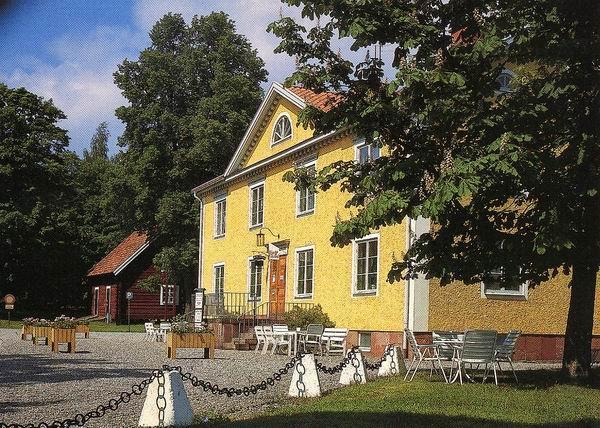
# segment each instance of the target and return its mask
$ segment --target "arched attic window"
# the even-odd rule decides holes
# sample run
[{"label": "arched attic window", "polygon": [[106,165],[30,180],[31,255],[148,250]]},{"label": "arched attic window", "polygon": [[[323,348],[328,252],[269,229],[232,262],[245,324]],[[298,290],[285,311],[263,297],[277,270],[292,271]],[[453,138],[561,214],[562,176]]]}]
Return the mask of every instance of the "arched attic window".
[{"label": "arched attic window", "polygon": [[499,85],[499,91],[504,93],[507,92],[511,92],[510,82],[514,76],[514,75],[511,71],[504,69],[499,75],[496,80],[496,81]]},{"label": "arched attic window", "polygon": [[292,137],[292,126],[290,116],[284,113],[277,119],[274,127],[272,136],[271,145],[274,145],[288,139]]}]

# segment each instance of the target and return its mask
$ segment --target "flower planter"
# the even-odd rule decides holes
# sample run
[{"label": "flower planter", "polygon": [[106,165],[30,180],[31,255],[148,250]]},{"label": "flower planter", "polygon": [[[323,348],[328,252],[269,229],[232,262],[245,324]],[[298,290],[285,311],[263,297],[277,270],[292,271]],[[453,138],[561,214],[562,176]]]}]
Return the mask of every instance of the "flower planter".
[{"label": "flower planter", "polygon": [[84,338],[89,338],[90,330],[90,329],[89,325],[85,324],[77,324],[75,328],[75,333],[80,333],[84,334]]},{"label": "flower planter", "polygon": [[31,335],[33,338],[33,325],[25,325],[25,323],[22,327],[22,331],[21,338],[23,340],[28,340],[28,336]]},{"label": "flower planter", "polygon": [[70,353],[75,352],[75,338],[76,328],[52,328],[51,331],[50,340],[51,348],[53,352],[59,352],[59,344],[63,343],[67,344],[68,352]]},{"label": "flower planter", "polygon": [[215,340],[214,334],[210,333],[167,333],[167,357],[171,359],[176,359],[176,352],[177,348],[204,348],[204,358],[214,358]]},{"label": "flower planter", "polygon": [[52,327],[48,326],[34,326],[33,328],[32,339],[34,345],[37,345],[39,343],[39,339],[42,338],[44,339],[44,344],[46,345],[48,344],[51,333]]}]

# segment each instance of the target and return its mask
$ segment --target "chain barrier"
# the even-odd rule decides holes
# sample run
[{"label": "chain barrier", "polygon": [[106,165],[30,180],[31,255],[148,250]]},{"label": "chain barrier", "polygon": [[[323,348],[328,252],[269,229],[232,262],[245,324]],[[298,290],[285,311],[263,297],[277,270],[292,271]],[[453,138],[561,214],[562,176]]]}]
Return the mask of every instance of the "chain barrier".
[{"label": "chain barrier", "polygon": [[[386,360],[387,356],[393,356],[394,350],[393,346],[388,346],[382,357],[376,362],[374,363],[369,363],[369,362],[365,360],[364,363],[366,369],[371,370],[377,370],[381,367],[382,363]],[[395,363],[392,357],[392,363],[395,368]]]},{"label": "chain barrier", "polygon": [[163,371],[178,371],[184,381],[189,381],[195,387],[201,388],[205,391],[217,395],[225,395],[228,397],[238,396],[242,395],[247,396],[251,394],[255,394],[261,390],[266,390],[269,386],[273,386],[277,382],[281,381],[283,375],[288,374],[289,370],[295,367],[297,361],[301,361],[304,354],[299,352],[283,367],[273,373],[273,375],[258,383],[241,388],[229,387],[221,387],[208,381],[203,380],[188,372],[184,373],[180,366],[176,366],[172,367],[167,365],[163,365]]},{"label": "chain barrier", "polygon": [[315,364],[318,370],[323,372],[327,374],[333,374],[341,372],[350,362],[355,355],[358,351],[358,347],[353,347],[351,350],[341,362],[334,366],[328,367],[316,360]]},{"label": "chain barrier", "polygon": [[296,387],[298,391],[298,396],[300,397],[304,397],[305,395],[306,390],[306,386],[303,380],[303,377],[306,372],[306,368],[303,364],[302,359],[301,357],[297,362],[295,366],[295,369],[298,374],[298,379],[296,382]]},{"label": "chain barrier", "polygon": [[80,413],[73,418],[69,418],[62,421],[56,420],[50,423],[42,422],[38,424],[29,423],[24,425],[16,423],[7,424],[0,421],[0,428],[69,428],[75,426],[82,427],[91,419],[103,417],[108,411],[116,411],[122,403],[128,403],[132,396],[140,396],[144,391],[153,381],[156,378],[164,377],[162,370],[154,370],[151,377],[145,379],[138,384],[134,384],[131,388],[131,392],[124,391],[120,393],[118,398],[114,398],[109,400],[107,405],[98,405],[95,410],[90,411],[84,414]]},{"label": "chain barrier", "polygon": [[157,378],[158,383],[156,403],[158,410],[159,427],[164,427],[165,411],[167,403],[165,396],[165,378],[163,370]]}]

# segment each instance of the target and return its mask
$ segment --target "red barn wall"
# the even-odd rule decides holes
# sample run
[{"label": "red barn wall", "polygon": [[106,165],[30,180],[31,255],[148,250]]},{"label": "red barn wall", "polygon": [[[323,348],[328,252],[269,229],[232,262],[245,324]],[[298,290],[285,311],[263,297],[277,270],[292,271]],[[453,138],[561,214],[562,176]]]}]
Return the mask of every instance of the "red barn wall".
[{"label": "red barn wall", "polygon": [[[133,299],[130,304],[130,315],[132,320],[168,319],[173,317],[176,313],[176,306],[174,309],[173,305],[160,305],[160,292],[153,293],[142,289],[137,285],[140,281],[158,273],[158,270],[152,265],[145,268],[142,272],[137,275],[126,291],[133,291]],[[123,316],[126,320],[126,311]]]}]

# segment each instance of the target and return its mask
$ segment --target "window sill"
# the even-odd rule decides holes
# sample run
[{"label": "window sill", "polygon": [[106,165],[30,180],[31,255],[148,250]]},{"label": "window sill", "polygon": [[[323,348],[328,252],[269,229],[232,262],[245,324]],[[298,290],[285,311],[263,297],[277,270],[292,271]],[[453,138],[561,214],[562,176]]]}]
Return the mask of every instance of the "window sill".
[{"label": "window sill", "polygon": [[216,240],[225,238],[225,234],[221,234],[223,235],[217,235],[213,236],[213,240],[214,239]]},{"label": "window sill", "polygon": [[375,296],[377,295],[377,290],[372,290],[368,291],[357,291],[353,292],[353,297],[373,296]]},{"label": "window sill", "polygon": [[289,136],[284,138],[277,141],[271,141],[270,146],[271,148],[275,146],[283,143],[287,141],[292,139],[292,135]]},{"label": "window sill", "polygon": [[308,216],[314,214],[315,210],[313,209],[308,211],[302,212],[296,212],[296,218],[300,218]]},{"label": "window sill", "polygon": [[300,299],[305,300],[314,298],[312,294],[307,294],[305,295],[295,295],[294,298],[300,300]]},{"label": "window sill", "polygon": [[249,230],[253,230],[258,228],[263,227],[264,223],[260,223],[260,224],[253,225],[249,225]]},{"label": "window sill", "polygon": [[518,300],[523,301],[527,300],[527,296],[521,293],[511,293],[491,292],[486,292],[482,293],[482,297],[493,300]]}]

